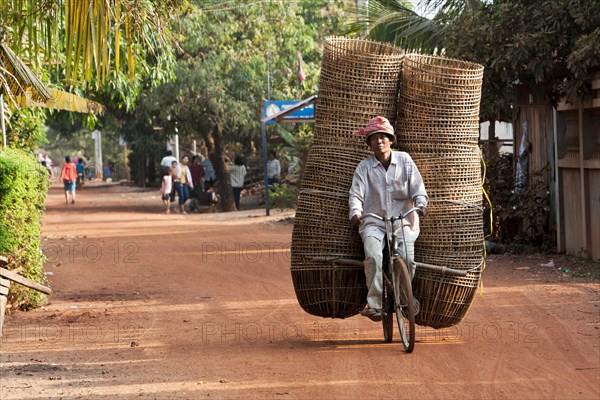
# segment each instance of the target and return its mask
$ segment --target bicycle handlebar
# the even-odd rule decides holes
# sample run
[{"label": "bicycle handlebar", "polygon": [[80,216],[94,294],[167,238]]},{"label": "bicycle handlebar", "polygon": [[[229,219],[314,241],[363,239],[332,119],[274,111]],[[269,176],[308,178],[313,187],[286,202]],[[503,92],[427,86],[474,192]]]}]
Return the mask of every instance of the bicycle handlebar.
[{"label": "bicycle handlebar", "polygon": [[360,218],[363,219],[367,217],[373,217],[382,221],[386,221],[387,220],[389,221],[402,220],[409,216],[412,212],[417,211],[421,211],[421,208],[417,207],[413,207],[403,214],[401,213],[399,216],[395,217],[383,217],[379,215],[372,213],[367,213],[363,214]]}]

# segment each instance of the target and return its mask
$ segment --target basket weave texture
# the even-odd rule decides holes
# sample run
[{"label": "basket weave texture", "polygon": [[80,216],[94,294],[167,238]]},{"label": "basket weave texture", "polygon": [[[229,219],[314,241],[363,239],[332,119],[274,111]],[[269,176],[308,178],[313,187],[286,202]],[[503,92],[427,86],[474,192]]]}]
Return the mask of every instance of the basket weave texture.
[{"label": "basket weave texture", "polygon": [[407,54],[404,61],[401,81],[396,129],[401,149],[410,153],[421,173],[429,196],[428,217],[421,219],[421,233],[415,245],[415,255],[416,261],[469,271],[466,277],[454,277],[418,268],[413,283],[414,296],[420,301],[421,309],[416,318],[416,323],[436,328],[442,328],[454,325],[461,321],[468,309],[478,286],[483,265],[483,221],[480,153],[478,148],[479,126],[479,113],[483,67],[477,64],[447,58],[414,54]]},{"label": "basket weave texture", "polygon": [[325,317],[344,318],[357,314],[365,307],[367,291],[363,267],[333,265],[332,259],[340,258],[364,260],[362,242],[356,229],[348,223],[348,193],[355,168],[362,159],[371,154],[362,137],[353,136],[352,132],[363,126],[375,115],[385,116],[395,127],[400,149],[409,153],[419,168],[430,198],[429,215],[421,221],[421,233],[414,249],[417,261],[470,271],[466,277],[459,278],[419,269],[413,281],[414,292],[421,304],[421,310],[417,317],[417,323],[435,328],[449,327],[461,321],[468,309],[479,284],[483,262],[483,223],[480,155],[478,147],[480,102],[483,66],[449,58],[411,54],[405,56],[401,49],[383,43],[343,38],[330,38],[325,42],[313,142],[304,170],[292,238],[292,261],[291,272],[298,301],[304,310],[311,314]]},{"label": "basket weave texture", "polygon": [[352,132],[361,127],[375,115],[382,115],[393,121],[397,112],[397,94],[404,52],[395,46],[371,41],[342,38],[330,38],[325,41],[319,88],[319,95],[315,109],[314,137],[303,173],[292,236],[291,253],[291,272],[296,294],[301,307],[310,314],[325,317],[344,318],[358,314],[366,304],[367,291],[363,267],[333,265],[332,259],[339,258],[362,260],[364,256],[361,239],[355,227],[351,226],[348,219],[348,194],[355,168],[362,159],[371,154],[362,137],[353,136]]}]

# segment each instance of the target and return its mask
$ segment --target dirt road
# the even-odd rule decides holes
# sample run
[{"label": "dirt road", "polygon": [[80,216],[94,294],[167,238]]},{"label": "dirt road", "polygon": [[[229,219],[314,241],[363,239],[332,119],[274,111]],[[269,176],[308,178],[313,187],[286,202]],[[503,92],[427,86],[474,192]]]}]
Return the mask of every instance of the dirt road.
[{"label": "dirt road", "polygon": [[550,258],[538,256],[490,256],[485,270],[483,295],[478,295],[462,324],[441,331],[419,327],[415,352],[405,355],[400,343],[383,344],[381,325],[359,316],[344,320],[316,318],[302,311],[296,300],[289,271],[290,213],[274,212],[266,218],[262,209],[223,214],[164,215],[157,192],[118,186],[88,186],[78,194],[76,205],[66,205],[59,187],[50,190],[43,227],[48,279],[55,292],[45,308],[8,315],[1,344],[0,367],[0,399],[196,399],[200,398],[347,399],[383,398],[464,399],[600,399],[600,284],[585,278],[576,278],[555,268],[540,266]]}]

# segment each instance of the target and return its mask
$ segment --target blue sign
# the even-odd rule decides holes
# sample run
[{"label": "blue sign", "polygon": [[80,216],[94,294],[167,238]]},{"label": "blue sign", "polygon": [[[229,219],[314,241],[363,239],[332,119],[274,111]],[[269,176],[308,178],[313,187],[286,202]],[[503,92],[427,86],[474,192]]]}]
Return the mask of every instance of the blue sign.
[{"label": "blue sign", "polygon": [[[294,100],[277,100],[273,101],[264,101],[262,119],[270,117],[288,109],[298,105],[302,101]],[[300,109],[284,116],[279,119],[281,120],[290,122],[308,120],[314,120],[314,103],[311,103]],[[277,122],[275,118],[265,122],[267,124],[274,124]]]}]

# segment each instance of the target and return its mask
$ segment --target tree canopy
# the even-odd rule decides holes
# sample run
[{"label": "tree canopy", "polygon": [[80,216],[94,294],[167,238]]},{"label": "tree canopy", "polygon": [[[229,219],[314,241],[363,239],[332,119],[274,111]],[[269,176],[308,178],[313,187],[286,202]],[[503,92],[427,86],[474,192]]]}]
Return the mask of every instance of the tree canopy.
[{"label": "tree canopy", "polygon": [[[224,157],[226,147],[239,154],[249,156],[259,147],[261,106],[270,93],[272,99],[300,99],[316,92],[321,53],[319,40],[340,27],[347,11],[347,1],[306,0],[292,3],[283,1],[262,2],[244,1],[222,5],[206,3],[173,25],[173,31],[181,40],[174,71],[176,79],[141,95],[134,112],[126,118],[124,129],[130,143],[145,143],[150,133],[165,140],[177,132],[183,144],[189,138],[196,138],[205,144],[218,175],[226,211],[234,203],[227,197],[229,176]],[[306,80],[299,82],[297,68],[300,60]],[[140,125],[155,126],[156,130],[140,129]],[[267,77],[271,84],[267,88]]]},{"label": "tree canopy", "polygon": [[392,42],[402,46],[426,52],[444,51],[446,55],[479,63],[485,66],[485,71],[481,115],[482,120],[508,118],[513,100],[514,84],[526,84],[548,99],[549,104],[555,104],[562,96],[572,101],[590,94],[590,72],[600,69],[600,0],[497,0],[493,1],[471,0],[421,0],[422,5],[438,11],[432,19],[420,16],[406,6],[404,0],[370,0],[368,8],[364,9],[358,23],[373,39]]}]

